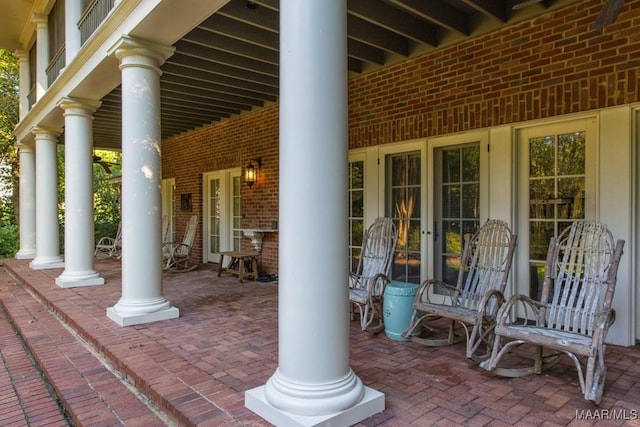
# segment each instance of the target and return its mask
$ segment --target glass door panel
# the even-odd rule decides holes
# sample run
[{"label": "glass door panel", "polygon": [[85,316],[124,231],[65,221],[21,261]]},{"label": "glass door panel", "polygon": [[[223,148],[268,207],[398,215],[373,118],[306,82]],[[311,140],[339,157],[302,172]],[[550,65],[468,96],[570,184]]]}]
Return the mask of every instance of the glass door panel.
[{"label": "glass door panel", "polygon": [[243,234],[241,230],[241,183],[240,174],[236,175],[232,175],[232,197],[233,201],[232,206],[232,215],[233,221],[232,240],[233,238],[232,246],[234,251],[241,251],[241,241],[243,237]]},{"label": "glass door panel", "polygon": [[435,150],[434,171],[435,201],[435,233],[434,237],[435,277],[451,284],[456,285],[460,265],[463,243],[465,234],[473,234],[478,230],[480,223],[480,144],[476,143],[446,147]]},{"label": "glass door panel", "polygon": [[530,276],[529,295],[534,298],[539,298],[544,277],[544,267],[549,241],[574,221],[585,219],[586,167],[586,144],[585,131],[544,135],[528,138],[529,227],[529,254]]},{"label": "glass door panel", "polygon": [[398,239],[390,279],[419,284],[421,268],[421,152],[415,152],[386,155],[385,163],[386,167],[385,210],[385,216],[393,218],[398,231]]},{"label": "glass door panel", "polygon": [[349,191],[349,249],[350,265],[351,271],[355,271],[357,268],[361,251],[364,228],[364,166],[365,162],[361,160],[349,162],[348,167]]},{"label": "glass door panel", "polygon": [[208,251],[209,253],[207,259],[211,262],[217,262],[219,257],[215,254],[221,251],[221,247],[220,243],[221,237],[221,183],[218,177],[208,179]]}]

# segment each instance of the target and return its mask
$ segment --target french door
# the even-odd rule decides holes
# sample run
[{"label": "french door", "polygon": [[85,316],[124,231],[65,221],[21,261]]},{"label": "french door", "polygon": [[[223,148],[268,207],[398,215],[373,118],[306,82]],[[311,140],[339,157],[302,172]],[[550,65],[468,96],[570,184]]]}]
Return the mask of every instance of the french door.
[{"label": "french door", "polygon": [[204,254],[205,262],[219,262],[219,251],[240,250],[240,243],[242,238],[241,225],[241,174],[239,169],[234,169],[203,174],[204,226]]},{"label": "french door", "polygon": [[596,163],[595,120],[586,119],[534,127],[520,130],[517,137],[519,153],[518,199],[520,224],[518,231],[519,246],[523,248],[518,259],[519,285],[518,292],[539,299],[544,277],[544,266],[550,239],[557,236],[561,231],[573,222],[588,219],[596,219]]},{"label": "french door", "polygon": [[420,283],[422,272],[422,240],[423,232],[422,221],[423,217],[422,178],[422,150],[399,152],[386,154],[384,158],[384,216],[393,218],[398,234],[398,238],[391,271],[391,279],[412,283]]},{"label": "french door", "polygon": [[434,152],[434,209],[435,219],[433,233],[434,255],[434,273],[436,278],[455,286],[457,280],[465,235],[475,233],[480,225],[481,187],[480,172],[480,142],[473,142],[437,148]]}]

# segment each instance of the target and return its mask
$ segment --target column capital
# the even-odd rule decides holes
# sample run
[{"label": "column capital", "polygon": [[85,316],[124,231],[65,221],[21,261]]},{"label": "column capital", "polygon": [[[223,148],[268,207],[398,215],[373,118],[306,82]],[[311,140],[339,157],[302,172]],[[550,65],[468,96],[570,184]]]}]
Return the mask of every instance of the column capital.
[{"label": "column capital", "polygon": [[16,142],[15,147],[19,150],[25,152],[33,151],[34,149],[34,142],[31,141],[27,142],[21,141],[23,142]]},{"label": "column capital", "polygon": [[31,22],[34,23],[39,28],[48,26],[48,19],[47,15],[44,14],[34,13]]},{"label": "column capital", "polygon": [[31,127],[31,131],[36,138],[43,137],[47,137],[56,138],[62,133],[62,129],[58,127],[37,126]]},{"label": "column capital", "polygon": [[115,55],[120,62],[120,69],[128,66],[149,67],[155,67],[160,74],[159,66],[163,64],[175,51],[175,47],[165,45],[142,39],[127,36],[123,36],[107,51],[108,55]]},{"label": "column capital", "polygon": [[101,105],[101,101],[83,98],[63,97],[58,101],[56,105],[63,110],[65,116],[70,115],[86,115],[91,116]]},{"label": "column capital", "polygon": [[16,49],[14,52],[15,56],[18,58],[19,62],[26,61],[28,62],[29,58],[29,52],[23,49]]}]

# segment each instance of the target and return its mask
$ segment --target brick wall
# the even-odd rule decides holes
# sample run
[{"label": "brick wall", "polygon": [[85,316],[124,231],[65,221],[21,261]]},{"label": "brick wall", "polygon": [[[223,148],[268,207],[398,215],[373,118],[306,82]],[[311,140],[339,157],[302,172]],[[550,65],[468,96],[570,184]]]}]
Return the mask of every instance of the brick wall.
[{"label": "brick wall", "polygon": [[452,133],[565,114],[640,101],[640,1],[626,1],[616,22],[599,32],[590,28],[602,6],[603,0],[579,2],[552,13],[505,28],[359,78],[350,81],[350,143],[353,148]]},{"label": "brick wall", "polygon": [[[242,181],[242,227],[252,227],[271,228],[272,221],[278,221],[278,108],[270,107],[259,111],[199,129],[170,139],[163,142],[162,151],[163,178],[175,178],[176,192],[176,236],[181,237],[189,217],[197,213],[202,219],[203,207],[202,177],[203,173],[232,168],[248,166],[250,158],[262,157],[262,167],[258,172],[257,182],[251,189]],[[273,274],[277,270],[277,233],[270,233],[264,238],[261,260],[262,269]],[[202,224],[200,224],[193,253],[193,261],[202,260]],[[192,194],[192,212],[181,212],[180,199],[181,194]],[[254,250],[248,238],[242,240],[243,250]]]},{"label": "brick wall", "polygon": [[[353,79],[349,82],[349,148],[355,148],[458,132],[578,112],[640,101],[640,0],[627,0],[616,22],[601,31],[589,30],[603,4],[601,0],[585,0],[540,17],[519,23]],[[201,173],[246,165],[249,158],[263,157],[263,165],[257,185],[252,189],[242,185],[243,226],[269,226],[278,216],[278,106],[270,107],[191,132],[163,142],[163,176],[176,178],[177,208],[181,193],[193,193],[193,213],[202,213]],[[277,232],[265,238],[262,259],[263,268],[269,272],[277,272]],[[189,214],[177,210],[178,237],[182,235]],[[201,258],[201,235],[197,235],[197,257]],[[242,241],[249,250],[249,240]]]}]

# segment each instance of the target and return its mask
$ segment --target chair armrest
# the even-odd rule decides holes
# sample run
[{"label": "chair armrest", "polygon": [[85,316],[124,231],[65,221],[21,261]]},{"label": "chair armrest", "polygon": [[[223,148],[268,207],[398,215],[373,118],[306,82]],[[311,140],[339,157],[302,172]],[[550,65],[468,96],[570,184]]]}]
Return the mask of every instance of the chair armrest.
[{"label": "chair armrest", "polygon": [[500,309],[503,305],[505,301],[504,294],[500,290],[496,289],[491,289],[486,292],[481,301],[478,307],[478,318],[480,319],[485,318],[496,319],[498,313]]},{"label": "chair armrest", "polygon": [[420,285],[417,291],[415,299],[416,302],[421,301],[427,302],[431,302],[429,297],[430,293],[429,291],[432,287],[437,286],[443,287],[446,294],[444,298],[450,298],[452,306],[455,303],[454,299],[458,290],[456,287],[449,284],[441,280],[435,279],[427,279]]},{"label": "chair armrest", "polygon": [[540,310],[545,305],[525,295],[517,294],[510,297],[505,304],[502,305],[497,314],[497,326],[504,326],[510,322],[510,315],[518,304],[524,308],[525,324],[529,324],[528,317],[526,314],[530,311],[535,314],[536,324],[538,324],[539,317],[538,315]]},{"label": "chair armrest", "polygon": [[378,273],[369,280],[367,284],[367,295],[370,300],[375,297],[383,296],[386,286],[390,281],[387,275],[382,273]]},{"label": "chair armrest", "polygon": [[96,245],[96,247],[107,246],[113,246],[115,242],[115,239],[110,237],[105,237],[107,236],[100,238]]}]

